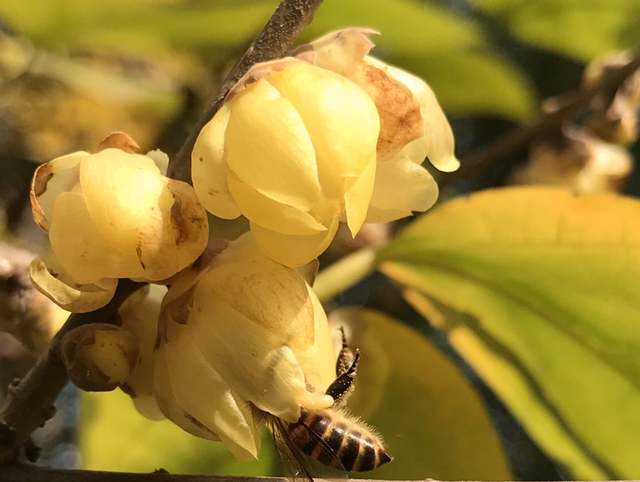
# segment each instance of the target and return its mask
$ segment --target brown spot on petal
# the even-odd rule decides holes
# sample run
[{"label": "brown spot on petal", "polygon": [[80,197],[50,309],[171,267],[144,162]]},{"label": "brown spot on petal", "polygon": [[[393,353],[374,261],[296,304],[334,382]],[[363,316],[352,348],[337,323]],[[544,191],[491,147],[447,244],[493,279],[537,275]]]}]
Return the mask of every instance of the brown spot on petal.
[{"label": "brown spot on petal", "polygon": [[127,134],[123,132],[117,131],[118,132],[113,132],[106,136],[100,143],[98,147],[98,152],[109,148],[116,148],[128,153],[133,153],[140,148],[135,141]]},{"label": "brown spot on petal", "polygon": [[48,163],[42,165],[37,168],[32,179],[30,191],[30,199],[32,214],[37,224],[43,229],[48,232],[49,227],[49,223],[39,203],[37,198],[46,192],[48,182],[53,176],[52,167]]},{"label": "brown spot on petal", "polygon": [[174,202],[171,209],[171,219],[172,225],[174,229],[176,245],[179,245],[184,242],[188,239],[189,235],[188,229],[186,227],[186,223],[182,211],[182,202],[174,197]]},{"label": "brown spot on petal", "polygon": [[401,150],[406,144],[421,137],[424,130],[419,101],[405,85],[389,76],[386,72],[375,66],[362,62],[356,72],[349,77],[361,86],[370,96],[376,105],[380,118],[380,133],[377,146],[378,159],[383,159],[391,157]]},{"label": "brown spot on petal", "polygon": [[142,248],[140,244],[139,243],[136,247],[136,253],[139,260],[140,264],[144,271],[147,268],[142,260]]}]

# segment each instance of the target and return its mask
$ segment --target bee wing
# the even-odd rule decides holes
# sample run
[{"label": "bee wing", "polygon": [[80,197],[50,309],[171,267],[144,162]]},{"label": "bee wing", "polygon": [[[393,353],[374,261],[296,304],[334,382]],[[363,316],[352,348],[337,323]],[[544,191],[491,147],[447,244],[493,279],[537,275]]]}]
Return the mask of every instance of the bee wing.
[{"label": "bee wing", "polygon": [[[288,479],[297,482],[315,482],[312,473],[325,479],[333,479],[335,482],[346,481],[348,476],[346,471],[332,468],[324,465],[305,454],[295,446],[290,443],[286,437],[287,429],[286,423],[278,418],[274,417],[271,426],[276,449],[280,459],[284,474]],[[310,431],[315,439],[316,438],[323,448],[323,452],[332,457],[336,465],[342,466],[332,449],[319,437],[314,433]]]}]

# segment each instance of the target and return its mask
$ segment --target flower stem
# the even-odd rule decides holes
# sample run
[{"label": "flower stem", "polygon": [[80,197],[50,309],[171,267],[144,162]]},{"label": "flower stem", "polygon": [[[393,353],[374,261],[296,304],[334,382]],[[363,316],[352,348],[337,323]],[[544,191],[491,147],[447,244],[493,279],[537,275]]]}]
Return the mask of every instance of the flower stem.
[{"label": "flower stem", "polygon": [[322,271],[318,275],[314,284],[313,288],[320,301],[324,302],[329,300],[339,293],[352,286],[363,279],[377,268],[376,251],[372,248],[368,248],[351,253]]}]

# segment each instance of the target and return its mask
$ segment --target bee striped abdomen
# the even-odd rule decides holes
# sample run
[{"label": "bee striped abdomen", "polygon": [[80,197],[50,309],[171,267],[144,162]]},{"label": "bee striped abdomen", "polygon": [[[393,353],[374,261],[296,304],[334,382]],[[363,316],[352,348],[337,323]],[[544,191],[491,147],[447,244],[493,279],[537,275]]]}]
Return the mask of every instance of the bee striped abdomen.
[{"label": "bee striped abdomen", "polygon": [[367,429],[339,413],[333,410],[309,411],[304,410],[298,423],[290,425],[290,440],[305,454],[328,466],[347,471],[366,471],[371,470],[391,460],[378,437],[371,433]]}]

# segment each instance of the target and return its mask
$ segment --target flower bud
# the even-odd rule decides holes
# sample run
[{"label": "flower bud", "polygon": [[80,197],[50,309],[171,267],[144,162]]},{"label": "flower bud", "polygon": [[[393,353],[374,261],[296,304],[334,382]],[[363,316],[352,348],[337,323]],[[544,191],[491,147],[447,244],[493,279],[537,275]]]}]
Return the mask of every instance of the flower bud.
[{"label": "flower bud", "polygon": [[192,172],[195,189],[207,210],[219,217],[232,220],[242,214],[250,220],[251,229],[261,250],[271,258],[288,266],[302,266],[323,252],[335,235],[339,221],[345,221],[354,237],[364,222],[383,222],[398,219],[429,208],[437,199],[437,186],[433,179],[420,165],[427,155],[438,168],[452,171],[459,165],[453,154],[453,137],[449,126],[429,87],[418,78],[365,56],[373,44],[364,35],[373,32],[362,29],[349,29],[325,37],[294,52],[296,56],[254,66],[230,93],[221,109],[200,133],[192,152]]},{"label": "flower bud", "polygon": [[139,347],[137,360],[125,382],[120,385],[121,389],[131,396],[136,409],[145,417],[154,420],[159,420],[165,418],[157,405],[153,386],[155,363],[155,346],[157,341],[158,321],[162,300],[167,292],[166,286],[150,284],[140,289],[126,299],[117,311],[121,322],[121,328],[132,334],[137,341]]},{"label": "flower bud", "polygon": [[72,330],[64,336],[61,345],[61,357],[67,369],[71,381],[80,388],[87,391],[111,391],[127,380],[137,359],[138,349],[136,338],[130,333],[114,325],[103,323],[96,323],[78,327]]},{"label": "flower bud", "polygon": [[192,433],[209,438],[219,437],[239,459],[257,458],[260,441],[250,405],[293,423],[299,419],[302,408],[323,409],[333,404],[332,398],[324,393],[335,377],[333,345],[326,317],[321,305],[298,271],[273,261],[261,253],[252,235],[248,233],[232,243],[209,262],[184,271],[175,280],[164,299],[160,318],[159,345],[156,355],[155,387],[158,404],[168,418]]},{"label": "flower bud", "polygon": [[163,177],[152,158],[109,148],[95,154],[79,152],[56,159],[37,168],[32,184],[31,197],[34,218],[49,234],[53,253],[39,259],[32,270],[33,283],[54,301],[69,310],[88,311],[102,307],[112,298],[117,278],[129,278],[154,282],[165,280],[193,262],[205,248],[208,236],[208,225],[205,211],[188,184]]}]

